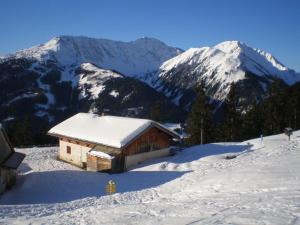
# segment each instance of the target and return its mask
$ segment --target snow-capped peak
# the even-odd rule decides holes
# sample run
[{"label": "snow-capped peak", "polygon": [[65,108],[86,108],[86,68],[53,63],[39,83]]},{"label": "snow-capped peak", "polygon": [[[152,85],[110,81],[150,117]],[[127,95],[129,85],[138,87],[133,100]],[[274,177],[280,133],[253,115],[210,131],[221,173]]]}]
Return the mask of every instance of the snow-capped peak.
[{"label": "snow-capped peak", "polygon": [[291,70],[286,67],[275,58],[271,54],[261,50],[252,48],[241,42],[237,41],[226,41],[212,47],[194,48],[189,49],[183,53],[165,62],[160,68],[161,72],[167,71],[186,64],[193,67],[193,72],[197,72],[202,76],[206,77],[214,73],[214,79],[222,80],[227,79],[236,82],[245,77],[243,76],[238,76],[238,79],[230,79],[234,76],[238,73],[241,74],[247,72],[251,72],[257,75],[262,76],[266,75],[273,76],[283,79],[289,84],[294,82],[300,80],[300,75]]},{"label": "snow-capped peak", "polygon": [[243,47],[244,49],[246,46],[245,44],[239,41],[225,41],[223,42],[222,42],[214,46],[214,48],[218,49],[226,53],[229,53],[235,51],[241,51]]},{"label": "snow-capped peak", "polygon": [[[210,90],[211,99],[222,100],[226,97],[232,82],[236,83],[249,77],[249,73],[261,78],[259,82],[263,80],[262,89],[266,89],[264,85],[271,82],[272,78],[280,78],[290,85],[300,80],[300,74],[286,67],[270,54],[264,51],[250,47],[244,43],[237,41],[225,41],[212,47],[192,48],[173,58],[163,63],[157,76],[150,82],[159,90],[163,90],[165,94],[177,97],[177,88],[188,89],[203,81]],[[172,88],[164,87],[166,83],[171,84]]]},{"label": "snow-capped peak", "polygon": [[[226,41],[214,46],[214,47],[226,53],[233,53],[235,52],[241,55],[247,56],[247,57],[252,60],[257,62],[255,63],[263,63],[265,67],[269,67],[270,69],[270,65],[266,65],[269,64],[279,70],[283,71],[287,71],[290,70],[281,63],[274,57],[269,53],[264,51],[257,48],[252,48],[250,47],[246,44],[242,42],[238,41]],[[272,75],[273,71],[275,76],[278,73],[272,69],[269,71],[268,72]]]},{"label": "snow-capped peak", "polygon": [[135,41],[127,42],[115,41],[104,39],[98,39],[79,36],[59,36],[51,39],[51,40],[44,44],[20,51],[11,56],[19,58],[23,57],[28,58],[32,58],[42,62],[44,62],[50,59],[56,61],[62,66],[79,65],[83,63],[91,63],[105,69],[113,69],[127,75],[140,75],[157,70],[163,62],[181,53],[179,49],[171,47],[156,39],[152,38],[142,38]]}]

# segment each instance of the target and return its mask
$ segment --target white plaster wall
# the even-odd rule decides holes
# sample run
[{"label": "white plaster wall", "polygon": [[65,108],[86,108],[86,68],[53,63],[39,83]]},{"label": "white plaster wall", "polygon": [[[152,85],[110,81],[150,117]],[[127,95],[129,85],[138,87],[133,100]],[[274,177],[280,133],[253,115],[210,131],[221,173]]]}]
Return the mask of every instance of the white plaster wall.
[{"label": "white plaster wall", "polygon": [[161,149],[159,150],[142,153],[128,156],[125,157],[125,165],[127,170],[146,160],[151,159],[162,157],[170,155],[170,148],[164,148],[166,149]]},{"label": "white plaster wall", "polygon": [[[83,162],[87,162],[87,153],[91,148],[92,147],[87,147],[61,140],[59,142],[59,158],[66,161],[70,162],[81,167]],[[67,151],[67,146],[70,146],[71,148],[71,154],[68,154]]]}]

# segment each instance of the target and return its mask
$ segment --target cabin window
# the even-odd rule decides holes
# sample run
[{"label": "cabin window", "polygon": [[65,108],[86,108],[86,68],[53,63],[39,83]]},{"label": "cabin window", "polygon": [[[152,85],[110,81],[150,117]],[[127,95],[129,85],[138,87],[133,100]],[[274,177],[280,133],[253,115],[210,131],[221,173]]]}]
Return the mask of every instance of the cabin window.
[{"label": "cabin window", "polygon": [[67,153],[70,154],[71,154],[71,147],[69,146],[67,146]]}]

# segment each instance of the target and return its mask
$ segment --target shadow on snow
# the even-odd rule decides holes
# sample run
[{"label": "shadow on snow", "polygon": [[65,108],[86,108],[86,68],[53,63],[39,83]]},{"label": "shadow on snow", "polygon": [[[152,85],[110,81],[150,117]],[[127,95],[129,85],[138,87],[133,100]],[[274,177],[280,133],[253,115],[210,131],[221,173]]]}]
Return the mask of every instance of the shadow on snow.
[{"label": "shadow on snow", "polygon": [[[51,203],[58,203],[76,200],[88,197],[98,197],[106,195],[105,190],[105,186],[110,179],[114,180],[117,185],[117,193],[121,193],[141,190],[158,186],[178,178],[191,171],[168,171],[164,170],[158,171],[139,171],[143,168],[138,169],[140,170],[117,174],[110,175],[105,173],[90,172],[81,170],[58,170],[38,172],[32,172],[18,177],[17,184],[0,198],[0,204],[28,204]],[[247,151],[251,148],[251,145],[225,144],[207,144],[199,146],[195,146],[184,150],[173,156],[147,161],[138,167],[143,167],[150,164],[154,164],[163,162],[179,164],[192,162],[204,157],[229,153],[239,153]],[[30,171],[30,166],[23,164],[20,168],[25,171]]]},{"label": "shadow on snow", "polygon": [[114,180],[117,185],[117,193],[121,193],[133,191],[137,191],[158,186],[165,183],[180,177],[187,172],[165,171],[131,171],[126,173],[109,175],[110,174],[83,171],[69,170],[58,170],[56,171],[33,172],[26,175],[19,176],[16,186],[11,190],[5,193],[0,200],[0,204],[28,204],[51,203],[58,203],[76,200],[88,197],[99,197],[105,195],[105,186],[110,179]]}]

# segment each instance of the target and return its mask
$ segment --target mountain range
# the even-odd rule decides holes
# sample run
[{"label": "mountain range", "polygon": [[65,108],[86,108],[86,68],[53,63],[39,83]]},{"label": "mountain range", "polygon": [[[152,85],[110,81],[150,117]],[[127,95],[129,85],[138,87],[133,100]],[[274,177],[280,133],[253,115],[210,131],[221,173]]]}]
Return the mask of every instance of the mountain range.
[{"label": "mountain range", "polygon": [[157,90],[160,91],[170,98],[176,103],[185,107],[190,105],[189,91],[194,88],[197,84],[203,83],[210,98],[217,103],[222,103],[229,91],[231,83],[237,83],[240,99],[240,104],[245,106],[254,100],[261,100],[270,83],[275,79],[281,79],[288,84],[292,84],[300,80],[300,74],[286,67],[270,54],[264,51],[250,47],[245,44],[238,41],[226,41],[212,47],[192,48],[165,62],[160,66],[159,71],[147,81]]},{"label": "mountain range", "polygon": [[155,105],[158,105],[165,116],[164,120],[183,121],[193,102],[195,96],[194,87],[201,83],[205,85],[205,89],[211,100],[217,107],[221,106],[228,93],[232,82],[236,83],[241,107],[246,108],[251,102],[263,99],[269,85],[276,79],[281,79],[289,85],[300,80],[300,74],[285,66],[269,53],[249,46],[239,41],[226,41],[212,47],[191,48],[185,51],[179,48],[169,46],[157,39],[144,37],[130,42],[125,42],[74,36],[60,36],[52,39],[46,43],[8,55],[0,57],[0,122],[9,123],[25,116],[44,123],[56,123],[77,111],[89,111],[99,113],[109,109],[111,114],[145,117],[149,117]]}]

